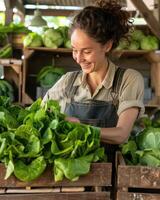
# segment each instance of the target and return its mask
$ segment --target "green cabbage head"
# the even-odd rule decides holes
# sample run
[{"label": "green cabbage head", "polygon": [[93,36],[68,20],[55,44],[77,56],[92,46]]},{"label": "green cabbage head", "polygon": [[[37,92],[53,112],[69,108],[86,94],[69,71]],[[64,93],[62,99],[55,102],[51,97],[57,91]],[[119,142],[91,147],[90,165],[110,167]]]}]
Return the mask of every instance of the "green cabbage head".
[{"label": "green cabbage head", "polygon": [[63,44],[63,38],[60,32],[52,28],[53,29],[49,28],[51,29],[46,30],[43,35],[42,37],[44,45],[45,46],[49,48],[57,48]]},{"label": "green cabbage head", "polygon": [[24,38],[23,43],[24,47],[39,47],[43,45],[42,39],[40,35],[36,33],[32,33],[34,32],[30,33]]}]

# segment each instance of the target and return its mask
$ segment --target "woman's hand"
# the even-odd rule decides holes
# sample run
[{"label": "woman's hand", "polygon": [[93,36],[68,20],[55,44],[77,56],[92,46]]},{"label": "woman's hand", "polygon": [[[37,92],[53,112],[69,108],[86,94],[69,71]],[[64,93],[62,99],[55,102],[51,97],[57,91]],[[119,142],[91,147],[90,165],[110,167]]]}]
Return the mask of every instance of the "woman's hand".
[{"label": "woman's hand", "polygon": [[80,120],[78,118],[72,117],[66,117],[65,120],[76,123],[80,123]]}]

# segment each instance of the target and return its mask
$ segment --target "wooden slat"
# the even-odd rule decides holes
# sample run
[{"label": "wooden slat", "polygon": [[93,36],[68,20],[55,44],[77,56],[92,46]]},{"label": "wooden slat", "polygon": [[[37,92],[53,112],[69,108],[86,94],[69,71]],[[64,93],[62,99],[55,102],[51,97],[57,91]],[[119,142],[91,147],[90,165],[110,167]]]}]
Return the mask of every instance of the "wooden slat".
[{"label": "wooden slat", "polygon": [[[69,10],[59,9],[60,10],[56,9],[58,10],[54,9],[48,9],[46,10],[44,9],[39,10],[41,11],[42,16],[68,16],[72,15],[74,11],[73,10]],[[25,12],[26,15],[33,15],[35,10],[36,9],[26,9]]]},{"label": "wooden slat", "polygon": [[93,4],[94,0],[53,0],[55,1],[51,0],[37,0],[39,1],[35,0],[25,0],[24,3],[27,4],[34,4],[34,5],[38,2],[39,5],[45,5],[43,4],[48,5],[63,6],[85,6]]},{"label": "wooden slat", "polygon": [[149,26],[154,34],[160,39],[160,25],[156,18],[155,18],[153,14],[148,8],[145,3],[141,0],[131,0],[132,2],[137,8],[141,13]]},{"label": "wooden slat", "polygon": [[83,187],[62,187],[61,190],[61,192],[84,192],[85,190],[85,188]]},{"label": "wooden slat", "polygon": [[136,193],[122,192],[118,192],[117,195],[117,200],[160,200],[160,194],[154,194],[140,193]]},{"label": "wooden slat", "polygon": [[18,59],[9,59],[11,58],[7,59],[8,58],[4,59],[0,59],[0,64],[9,66],[14,64],[15,65],[21,66],[22,64],[22,60]]},{"label": "wooden slat", "polygon": [[118,188],[130,188],[128,187],[137,188],[147,188],[156,189],[160,189],[160,168],[143,166],[118,166]]},{"label": "wooden slat", "polygon": [[[117,55],[133,56],[135,57],[136,56],[140,56],[145,55],[149,53],[153,53],[154,55],[154,51],[142,50],[114,50],[113,49],[112,54],[116,56]],[[39,51],[48,51],[58,53],[72,53],[72,49],[70,48],[56,48],[56,49],[44,47],[28,47],[24,49],[26,50],[24,51],[28,50]]]},{"label": "wooden slat", "polygon": [[0,195],[0,200],[36,200],[34,199],[41,200],[110,200],[110,193],[106,192],[83,192],[81,193],[59,193],[41,194],[20,194],[4,195]]},{"label": "wooden slat", "polygon": [[60,188],[45,188],[33,189],[31,188],[30,190],[24,189],[6,189],[5,193],[10,194],[18,194],[16,193],[20,194],[24,194],[33,193],[31,194],[38,193],[47,193],[60,192]]},{"label": "wooden slat", "polygon": [[57,53],[71,53],[72,51],[72,49],[68,48],[56,48],[56,49],[44,47],[30,47],[26,48],[26,50],[30,50],[43,51],[49,51]]},{"label": "wooden slat", "polygon": [[52,170],[50,169],[46,170],[43,175],[42,175],[36,180],[29,183],[23,182],[20,181],[13,176],[12,176],[6,180],[4,180],[5,173],[6,171],[5,167],[1,164],[0,165],[0,187],[12,188],[19,187],[24,187],[28,186],[35,187],[44,187],[63,186],[71,187],[84,186],[111,186],[111,179],[112,167],[111,163],[94,163],[91,165],[91,169],[90,173],[84,176],[81,176],[78,181],[70,181],[65,179],[64,181],[58,182],[54,182],[54,178],[52,174]]}]

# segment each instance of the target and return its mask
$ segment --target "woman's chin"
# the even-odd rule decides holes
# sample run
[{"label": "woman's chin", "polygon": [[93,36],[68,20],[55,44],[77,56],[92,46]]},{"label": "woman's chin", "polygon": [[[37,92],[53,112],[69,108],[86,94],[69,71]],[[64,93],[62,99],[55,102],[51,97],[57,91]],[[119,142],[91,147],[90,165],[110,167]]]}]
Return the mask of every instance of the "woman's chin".
[{"label": "woman's chin", "polygon": [[84,73],[88,73],[87,74],[92,72],[93,70],[93,69],[88,67],[87,69],[87,67],[85,68],[86,67],[82,68],[82,70]]}]

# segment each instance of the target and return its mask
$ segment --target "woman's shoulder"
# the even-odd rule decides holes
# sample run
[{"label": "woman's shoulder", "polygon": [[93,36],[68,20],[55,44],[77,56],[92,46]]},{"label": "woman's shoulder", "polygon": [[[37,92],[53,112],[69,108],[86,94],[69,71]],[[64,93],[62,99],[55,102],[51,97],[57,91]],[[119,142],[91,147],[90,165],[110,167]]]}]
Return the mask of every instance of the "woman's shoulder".
[{"label": "woman's shoulder", "polygon": [[127,69],[126,69],[124,74],[124,78],[126,81],[126,79],[130,81],[134,80],[135,81],[136,80],[143,81],[143,77],[141,73],[138,71],[134,69],[129,68]]},{"label": "woman's shoulder", "polygon": [[82,71],[72,71],[70,72],[66,72],[63,76],[64,79],[69,79],[69,80],[73,78],[74,76],[78,76],[81,72]]}]

